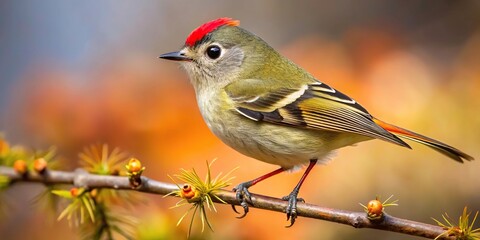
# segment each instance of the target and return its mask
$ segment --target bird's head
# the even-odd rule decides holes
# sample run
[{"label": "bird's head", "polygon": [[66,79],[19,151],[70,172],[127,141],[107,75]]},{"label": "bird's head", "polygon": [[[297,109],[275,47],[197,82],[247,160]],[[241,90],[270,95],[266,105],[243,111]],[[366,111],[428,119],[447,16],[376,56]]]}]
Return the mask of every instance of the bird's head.
[{"label": "bird's head", "polygon": [[240,77],[245,78],[259,69],[265,64],[265,58],[268,57],[270,52],[276,52],[261,39],[249,32],[239,27],[239,21],[228,18],[220,18],[204,24],[192,31],[179,51],[162,54],[159,58],[180,62],[187,72],[195,88],[199,88],[211,86],[212,84],[224,86]]}]

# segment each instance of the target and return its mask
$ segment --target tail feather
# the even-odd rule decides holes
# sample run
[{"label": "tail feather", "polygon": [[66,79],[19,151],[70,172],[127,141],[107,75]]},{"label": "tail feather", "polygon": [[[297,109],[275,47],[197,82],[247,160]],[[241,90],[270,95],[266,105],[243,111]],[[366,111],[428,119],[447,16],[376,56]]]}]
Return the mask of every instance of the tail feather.
[{"label": "tail feather", "polygon": [[374,118],[373,120],[375,123],[389,132],[402,138],[408,139],[425,145],[430,147],[435,150],[449,157],[458,162],[463,163],[464,160],[470,161],[475,159],[473,157],[453,147],[431,138],[422,135],[399,127],[395,126]]}]

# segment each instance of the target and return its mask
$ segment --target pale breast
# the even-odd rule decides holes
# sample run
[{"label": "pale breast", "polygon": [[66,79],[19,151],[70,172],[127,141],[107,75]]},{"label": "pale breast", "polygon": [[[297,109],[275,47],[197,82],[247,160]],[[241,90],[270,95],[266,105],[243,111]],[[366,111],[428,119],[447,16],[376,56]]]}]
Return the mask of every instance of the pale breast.
[{"label": "pale breast", "polygon": [[[238,114],[229,102],[213,101],[207,101],[213,97],[217,97],[211,92],[207,92],[197,99],[202,114],[208,126],[216,136],[220,138],[223,142],[239,152],[250,157],[269,163],[281,166],[288,169],[303,165],[308,164],[311,159],[318,159],[320,163],[327,161],[331,152],[338,148],[353,144],[360,141],[368,140],[368,138],[353,134],[349,134],[350,136],[345,137],[345,133],[296,128],[268,123],[254,121]],[[229,98],[219,98],[224,100]]]}]

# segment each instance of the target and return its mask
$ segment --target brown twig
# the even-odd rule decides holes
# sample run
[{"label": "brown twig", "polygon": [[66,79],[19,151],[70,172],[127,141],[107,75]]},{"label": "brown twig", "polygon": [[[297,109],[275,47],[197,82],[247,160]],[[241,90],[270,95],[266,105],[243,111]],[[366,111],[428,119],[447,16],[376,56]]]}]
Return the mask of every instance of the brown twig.
[{"label": "brown twig", "polygon": [[[34,182],[48,184],[70,184],[77,187],[92,188],[106,188],[126,190],[134,190],[142,192],[165,195],[173,191],[178,189],[176,185],[153,180],[142,176],[141,179],[142,184],[137,187],[132,187],[128,178],[121,176],[111,176],[90,174],[81,169],[76,170],[72,172],[60,171],[53,171],[49,170],[41,174],[30,172],[27,174],[21,175],[15,172],[12,168],[0,166],[0,174],[9,178],[12,184],[18,182]],[[372,221],[368,219],[366,212],[355,212],[343,210],[327,208],[305,203],[298,203],[297,208],[298,216],[319,219],[348,225],[358,228],[370,228],[383,230],[417,236],[433,239],[446,231],[439,226],[432,225],[385,215],[381,221]],[[252,194],[253,207],[256,208],[279,212],[284,212],[288,203],[280,199],[256,194]],[[223,190],[216,193],[219,198],[229,204],[240,205],[233,192]],[[446,236],[438,239],[452,239],[454,238]]]}]

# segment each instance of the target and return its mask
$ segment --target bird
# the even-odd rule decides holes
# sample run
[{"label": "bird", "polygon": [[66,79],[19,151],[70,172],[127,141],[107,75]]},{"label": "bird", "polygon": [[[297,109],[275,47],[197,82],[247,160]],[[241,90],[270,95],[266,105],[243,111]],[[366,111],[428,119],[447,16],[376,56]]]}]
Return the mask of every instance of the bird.
[{"label": "bird", "polygon": [[309,173],[316,164],[327,162],[337,149],[373,139],[378,139],[407,148],[412,148],[400,138],[423,144],[458,162],[474,160],[472,156],[437,140],[385,122],[373,116],[362,106],[352,98],[321,81],[279,53],[261,38],[239,26],[239,21],[225,16],[205,23],[192,31],[179,51],[162,54],[159,58],[179,62],[187,73],[195,91],[197,103],[202,116],[211,131],[227,145],[246,156],[271,164],[278,165],[278,169],[252,180],[241,183],[234,188],[237,200],[243,208],[243,213],[239,218],[246,216],[252,203],[249,188],[266,179],[282,172],[306,168],[298,183],[290,193],[282,199],[288,202],[285,212],[291,228],[297,217],[297,203],[304,200],[298,196],[301,187]]}]

